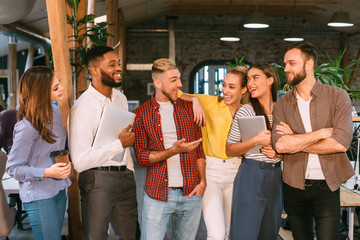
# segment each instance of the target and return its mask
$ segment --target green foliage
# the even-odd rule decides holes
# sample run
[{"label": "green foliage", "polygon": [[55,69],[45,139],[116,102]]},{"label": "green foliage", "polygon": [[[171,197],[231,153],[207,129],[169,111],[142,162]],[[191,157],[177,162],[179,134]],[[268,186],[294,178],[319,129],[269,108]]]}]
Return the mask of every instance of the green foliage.
[{"label": "green foliage", "polygon": [[[322,83],[327,85],[336,86],[348,91],[350,86],[349,85],[351,78],[351,73],[355,70],[359,70],[354,68],[355,65],[360,62],[360,59],[356,59],[350,62],[347,66],[343,67],[341,66],[341,62],[346,51],[345,49],[333,60],[328,54],[328,62],[320,65],[316,67],[314,74]],[[287,83],[286,74],[284,71],[284,67],[275,63],[271,63],[274,69],[277,73],[280,79],[280,84],[281,92],[285,92],[291,89],[290,88]],[[231,68],[233,67],[245,65],[244,61],[245,57],[237,58],[235,58],[235,63],[229,61],[225,64]],[[360,92],[349,92],[350,99],[360,100]],[[356,86],[355,90],[360,90],[360,88]]]},{"label": "green foliage", "polygon": [[227,65],[229,69],[230,69],[237,66],[244,66],[247,64],[244,61],[245,57],[241,57],[239,60],[236,56],[235,58],[235,62],[234,63],[231,61],[226,62],[225,65]]},{"label": "green foliage", "polygon": [[[346,51],[345,48],[338,56],[334,61],[328,54],[328,63],[324,63],[315,68],[315,75],[322,83],[333,86],[336,86],[348,91],[350,86],[346,85],[350,82],[352,71],[357,70],[353,66],[360,62],[360,59],[356,59],[350,62],[347,66],[343,67],[341,66],[341,62]],[[360,100],[360,94],[357,92],[350,92],[349,95],[352,99]]]},{"label": "green foliage", "polygon": [[[71,7],[72,11],[72,16],[67,15],[67,23],[71,25],[73,29],[73,35],[69,36],[69,41],[73,41],[76,43],[74,47],[70,49],[71,55],[71,64],[76,67],[84,67],[84,58],[85,54],[89,47],[85,40],[88,38],[90,39],[91,43],[97,46],[106,44],[106,39],[111,36],[112,37],[114,36],[109,33],[108,34],[106,30],[110,25],[114,25],[111,23],[103,22],[95,24],[94,20],[96,16],[93,14],[89,14],[80,19],[77,19],[78,8],[80,0],[66,0],[67,4]],[[80,63],[76,62],[77,57],[80,59]],[[90,24],[91,26],[86,25]]]},{"label": "green foliage", "polygon": [[[351,161],[355,161],[357,156],[357,151],[358,139],[356,135],[356,133],[353,137],[351,144],[349,147],[347,152],[346,153],[348,157]],[[359,164],[358,162],[357,164]]]},{"label": "green foliage", "polygon": [[271,64],[273,68],[277,74],[279,78],[280,82],[280,88],[282,92],[286,92],[290,90],[290,88],[288,84],[287,83],[287,77],[283,66],[279,65],[276,63],[271,63]]}]

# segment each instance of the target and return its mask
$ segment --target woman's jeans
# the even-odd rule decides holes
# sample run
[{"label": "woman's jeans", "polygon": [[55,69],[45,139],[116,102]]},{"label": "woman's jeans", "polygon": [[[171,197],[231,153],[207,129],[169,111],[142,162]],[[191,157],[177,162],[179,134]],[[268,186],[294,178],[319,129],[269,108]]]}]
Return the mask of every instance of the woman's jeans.
[{"label": "woman's jeans", "polygon": [[57,195],[51,198],[47,199],[39,200],[26,203],[22,203],[27,213],[35,240],[61,240],[61,231],[63,223],[67,199],[65,190],[61,190]]},{"label": "woman's jeans", "polygon": [[203,215],[207,230],[207,240],[222,240],[227,239],[229,235],[231,212],[231,208],[233,188],[233,182],[241,162],[240,158],[225,159],[227,160],[206,156],[206,174],[207,186],[204,194],[203,203]]}]

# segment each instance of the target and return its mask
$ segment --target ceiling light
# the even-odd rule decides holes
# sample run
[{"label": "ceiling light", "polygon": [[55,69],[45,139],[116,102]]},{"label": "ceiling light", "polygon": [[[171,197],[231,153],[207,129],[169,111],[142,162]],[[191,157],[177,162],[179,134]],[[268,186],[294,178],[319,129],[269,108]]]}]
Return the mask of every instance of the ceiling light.
[{"label": "ceiling light", "polygon": [[221,37],[220,38],[221,41],[231,41],[229,42],[239,41],[240,39],[237,35],[236,31],[232,30],[225,30]]},{"label": "ceiling light", "polygon": [[349,14],[348,12],[344,12],[341,10],[342,11],[335,12],[332,17],[330,23],[329,21],[328,26],[335,27],[350,27],[354,25],[355,24],[351,23]]},{"label": "ceiling light", "polygon": [[243,26],[246,28],[268,28],[269,26],[270,25],[266,24],[264,19],[263,14],[256,12],[249,16],[247,21],[246,22]]},{"label": "ceiling light", "polygon": [[223,41],[232,41],[230,42],[234,41],[238,41],[241,39],[237,37],[220,37],[220,40]]},{"label": "ceiling light", "polygon": [[299,42],[304,40],[304,39],[299,32],[300,31],[293,30],[291,31],[290,32],[290,33],[286,35],[286,38],[285,36],[284,41],[293,42]]}]

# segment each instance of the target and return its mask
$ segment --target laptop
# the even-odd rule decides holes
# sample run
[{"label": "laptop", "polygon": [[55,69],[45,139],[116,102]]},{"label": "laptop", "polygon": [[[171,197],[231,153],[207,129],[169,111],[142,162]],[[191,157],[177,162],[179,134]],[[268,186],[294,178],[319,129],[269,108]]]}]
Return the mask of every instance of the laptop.
[{"label": "laptop", "polygon": [[[267,130],[266,124],[265,117],[261,115],[262,116],[255,116],[243,117],[237,118],[240,131],[241,135],[241,141],[246,141],[252,138],[262,131]],[[261,153],[260,149],[264,146],[260,145],[258,145],[248,151],[247,153],[256,154]]]},{"label": "laptop", "polygon": [[105,105],[105,106],[101,115],[100,123],[99,124],[94,137],[92,146],[95,148],[101,147],[101,146],[112,142],[118,139],[120,132],[132,122],[133,122],[135,118],[135,114],[110,105]]}]

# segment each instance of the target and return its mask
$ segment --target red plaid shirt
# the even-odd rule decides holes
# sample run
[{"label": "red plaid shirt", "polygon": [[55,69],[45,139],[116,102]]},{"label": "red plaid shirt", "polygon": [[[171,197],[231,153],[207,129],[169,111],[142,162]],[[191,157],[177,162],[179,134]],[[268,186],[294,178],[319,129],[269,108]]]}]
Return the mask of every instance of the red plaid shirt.
[{"label": "red plaid shirt", "polygon": [[[149,155],[152,151],[158,151],[165,150],[164,146],[160,115],[159,109],[159,105],[155,100],[153,95],[150,100],[145,103],[134,111],[136,115],[133,127],[135,134],[135,139],[134,146],[137,159],[140,166],[148,168],[145,187],[145,192],[152,198],[163,201],[167,201],[168,197],[168,181],[167,160],[150,166]],[[195,124],[193,116],[192,103],[179,99],[173,103],[174,109],[174,119],[177,132],[177,136],[179,140],[185,138],[187,143],[197,140],[202,137],[200,127]],[[183,196],[188,195],[200,181],[197,170],[197,160],[206,157],[201,143],[197,148],[188,153],[180,153],[181,168],[183,176]]]}]

